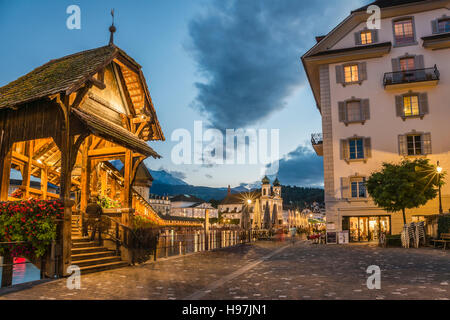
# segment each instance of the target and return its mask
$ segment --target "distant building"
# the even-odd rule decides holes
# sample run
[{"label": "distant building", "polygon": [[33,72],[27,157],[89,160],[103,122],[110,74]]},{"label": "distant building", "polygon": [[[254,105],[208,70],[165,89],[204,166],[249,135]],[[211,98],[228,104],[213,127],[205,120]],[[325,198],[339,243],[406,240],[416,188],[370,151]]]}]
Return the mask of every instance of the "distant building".
[{"label": "distant building", "polygon": [[201,199],[191,195],[186,195],[184,194],[175,196],[170,199],[171,203],[171,215],[174,216],[194,218],[204,218],[207,210],[210,218],[218,218],[218,210],[209,203]]},{"label": "distant building", "polygon": [[254,210],[256,202],[258,201],[260,210],[263,216],[267,206],[269,207],[270,217],[272,220],[272,215],[274,211],[274,206],[277,206],[278,222],[279,226],[284,224],[283,211],[283,200],[281,196],[281,186],[277,178],[271,187],[270,182],[267,176],[262,179],[262,187],[260,191],[252,192],[247,192],[235,194],[231,194],[231,190],[229,186],[227,196],[218,207],[220,213],[223,219],[241,219],[243,207],[247,200],[251,198],[252,202],[249,206],[251,219],[253,220]]},{"label": "distant building", "polygon": [[168,196],[162,196],[154,195],[150,194],[148,201],[154,210],[161,215],[170,215],[171,213],[171,201]]}]

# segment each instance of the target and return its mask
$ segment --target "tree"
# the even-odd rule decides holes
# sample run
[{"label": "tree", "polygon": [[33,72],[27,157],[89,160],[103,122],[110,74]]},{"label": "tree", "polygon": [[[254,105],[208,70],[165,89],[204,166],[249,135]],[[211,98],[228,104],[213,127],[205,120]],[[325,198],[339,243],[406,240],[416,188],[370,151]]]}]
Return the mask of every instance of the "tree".
[{"label": "tree", "polygon": [[435,166],[429,163],[429,159],[415,159],[414,161],[408,160],[403,160],[400,164],[383,163],[381,171],[373,173],[368,179],[366,184],[368,193],[373,199],[376,205],[389,212],[397,212],[402,211],[404,224],[406,224],[406,209],[416,208],[425,204],[430,200],[436,198],[439,184],[443,184],[443,177],[446,173],[441,173],[441,179],[438,179],[437,170]]}]

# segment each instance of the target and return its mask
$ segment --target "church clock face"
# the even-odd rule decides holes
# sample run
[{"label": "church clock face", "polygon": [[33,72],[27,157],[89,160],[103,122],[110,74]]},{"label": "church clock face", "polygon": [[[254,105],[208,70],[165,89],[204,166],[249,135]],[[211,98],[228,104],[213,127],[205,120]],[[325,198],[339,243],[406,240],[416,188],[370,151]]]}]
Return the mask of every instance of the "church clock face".
[{"label": "church clock face", "polygon": [[277,190],[275,190],[275,194],[278,195],[280,194],[280,192],[277,188]]}]

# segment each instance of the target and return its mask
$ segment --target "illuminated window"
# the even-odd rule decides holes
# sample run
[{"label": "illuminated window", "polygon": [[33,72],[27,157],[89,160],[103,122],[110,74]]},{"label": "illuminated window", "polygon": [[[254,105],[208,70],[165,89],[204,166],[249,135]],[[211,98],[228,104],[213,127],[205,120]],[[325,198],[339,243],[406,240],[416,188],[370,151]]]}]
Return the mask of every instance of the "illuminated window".
[{"label": "illuminated window", "polygon": [[415,70],[415,59],[413,58],[403,58],[401,59],[400,60],[400,65],[401,71]]},{"label": "illuminated window", "polygon": [[420,135],[408,135],[407,138],[407,149],[408,155],[422,155],[422,136]]},{"label": "illuminated window", "polygon": [[365,45],[367,44],[371,44],[373,41],[372,36],[372,32],[370,31],[364,31],[366,32],[361,32],[360,37],[361,35],[361,44]]},{"label": "illuminated window", "polygon": [[362,159],[364,159],[364,153],[363,140],[362,138],[359,138],[355,139],[350,139],[349,142],[349,155],[351,160]]},{"label": "illuminated window", "polygon": [[407,20],[403,20],[395,22],[394,23],[394,30],[395,40],[396,44],[404,44],[413,43],[414,41],[414,35],[413,24],[412,19],[405,19]]},{"label": "illuminated window", "polygon": [[345,79],[344,77],[345,83],[359,82],[357,81],[359,81],[358,66],[359,65],[353,65],[349,66],[345,66],[344,69],[344,73]]},{"label": "illuminated window", "polygon": [[438,32],[441,33],[450,32],[450,19],[446,18],[448,19],[442,19],[438,21]]},{"label": "illuminated window", "polygon": [[417,95],[413,95],[411,96],[407,96],[403,97],[404,115],[407,116],[416,116],[420,115],[419,106],[419,100]]}]

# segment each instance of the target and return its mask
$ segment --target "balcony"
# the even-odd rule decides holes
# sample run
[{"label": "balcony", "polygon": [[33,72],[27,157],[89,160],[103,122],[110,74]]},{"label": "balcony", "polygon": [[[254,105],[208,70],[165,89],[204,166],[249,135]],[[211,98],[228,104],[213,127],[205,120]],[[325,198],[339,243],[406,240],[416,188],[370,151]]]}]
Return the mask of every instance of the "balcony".
[{"label": "balcony", "polygon": [[313,147],[315,151],[318,156],[323,156],[323,135],[320,133],[314,133],[316,134],[312,134],[311,141]]},{"label": "balcony", "polygon": [[428,86],[434,86],[438,83],[440,78],[440,74],[438,69],[436,65],[434,67],[430,68],[402,71],[385,73],[383,81],[384,86],[386,90],[402,89],[407,88],[419,87]]}]

